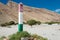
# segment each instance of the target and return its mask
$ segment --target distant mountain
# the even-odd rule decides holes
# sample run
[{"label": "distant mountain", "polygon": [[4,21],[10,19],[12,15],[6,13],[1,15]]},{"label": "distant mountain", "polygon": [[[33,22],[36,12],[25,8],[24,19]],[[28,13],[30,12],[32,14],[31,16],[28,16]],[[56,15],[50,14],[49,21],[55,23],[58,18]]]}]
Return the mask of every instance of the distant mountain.
[{"label": "distant mountain", "polygon": [[[56,22],[60,22],[60,14],[54,12],[50,10],[43,8],[35,8],[24,5],[23,17],[25,22],[31,19],[37,20],[43,22],[48,22],[52,21]],[[0,23],[5,23],[6,22],[13,21],[18,22],[18,4],[14,2],[10,1],[5,5],[1,3],[0,4]]]}]

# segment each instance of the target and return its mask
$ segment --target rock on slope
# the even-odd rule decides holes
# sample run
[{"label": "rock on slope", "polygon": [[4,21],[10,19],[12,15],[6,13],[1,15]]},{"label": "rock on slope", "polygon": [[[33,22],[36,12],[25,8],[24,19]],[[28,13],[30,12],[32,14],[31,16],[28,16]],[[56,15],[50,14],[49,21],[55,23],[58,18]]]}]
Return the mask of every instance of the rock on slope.
[{"label": "rock on slope", "polygon": [[[60,22],[60,15],[59,14],[44,8],[35,8],[24,5],[24,9],[23,14],[24,20],[25,22],[31,19],[37,20],[42,22],[46,22],[55,21]],[[10,1],[5,5],[1,3],[0,4],[0,23],[5,23],[6,22],[13,21],[18,22],[18,4],[14,2]]]}]

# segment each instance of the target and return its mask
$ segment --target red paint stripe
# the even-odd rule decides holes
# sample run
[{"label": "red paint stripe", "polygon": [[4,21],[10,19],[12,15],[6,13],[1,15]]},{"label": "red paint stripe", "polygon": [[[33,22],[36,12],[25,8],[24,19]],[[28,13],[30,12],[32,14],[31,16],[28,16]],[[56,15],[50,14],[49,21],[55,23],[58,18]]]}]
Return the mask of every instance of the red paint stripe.
[{"label": "red paint stripe", "polygon": [[19,12],[23,12],[23,4],[19,4],[18,8],[19,10]]}]

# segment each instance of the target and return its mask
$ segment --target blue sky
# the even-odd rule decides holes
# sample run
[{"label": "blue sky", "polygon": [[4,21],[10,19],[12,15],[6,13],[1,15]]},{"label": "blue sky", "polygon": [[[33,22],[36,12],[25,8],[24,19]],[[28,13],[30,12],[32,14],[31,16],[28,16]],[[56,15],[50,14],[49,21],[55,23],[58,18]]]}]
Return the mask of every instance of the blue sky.
[{"label": "blue sky", "polygon": [[[58,12],[60,12],[60,0],[11,0],[16,2],[18,2],[16,3],[23,2],[24,5],[32,6],[33,7],[44,8]],[[4,3],[5,4],[9,1],[7,0],[0,0],[0,2]]]}]

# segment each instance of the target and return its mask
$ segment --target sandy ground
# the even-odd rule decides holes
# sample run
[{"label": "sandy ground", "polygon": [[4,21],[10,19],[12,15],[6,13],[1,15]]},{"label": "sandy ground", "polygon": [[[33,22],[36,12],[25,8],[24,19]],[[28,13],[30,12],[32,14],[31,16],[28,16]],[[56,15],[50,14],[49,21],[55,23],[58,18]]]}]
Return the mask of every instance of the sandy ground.
[{"label": "sandy ground", "polygon": [[[23,27],[24,31],[26,31],[32,34],[35,34],[48,38],[48,40],[60,40],[60,25],[55,24],[53,25],[42,24],[40,25],[36,25],[32,26],[32,27],[28,25],[24,25],[24,29]],[[7,36],[17,32],[18,30],[17,25],[13,25],[13,26],[10,27],[12,28],[2,27],[4,28],[0,27],[0,37],[3,36]]]}]

